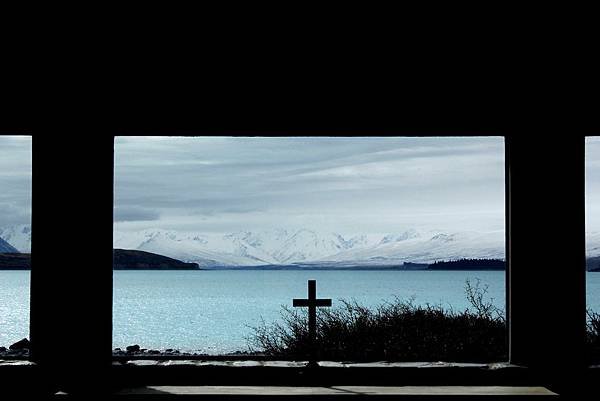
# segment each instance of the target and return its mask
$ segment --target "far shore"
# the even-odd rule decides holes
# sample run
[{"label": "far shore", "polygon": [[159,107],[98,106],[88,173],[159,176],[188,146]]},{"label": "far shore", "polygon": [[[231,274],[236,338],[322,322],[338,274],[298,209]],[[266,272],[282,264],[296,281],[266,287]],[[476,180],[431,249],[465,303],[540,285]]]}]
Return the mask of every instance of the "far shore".
[{"label": "far shore", "polygon": [[[232,271],[282,271],[286,270],[295,271],[301,270],[312,271],[506,271],[506,261],[499,259],[473,259],[441,260],[430,263],[415,262],[385,263],[385,261],[351,262],[334,262],[328,261],[285,264],[271,264],[248,266],[211,265],[209,266],[191,262],[185,262],[160,255],[142,251],[114,249],[114,271]],[[0,271],[7,270],[31,270],[31,255],[23,253],[0,253]],[[600,272],[600,257],[587,258],[587,272]]]}]

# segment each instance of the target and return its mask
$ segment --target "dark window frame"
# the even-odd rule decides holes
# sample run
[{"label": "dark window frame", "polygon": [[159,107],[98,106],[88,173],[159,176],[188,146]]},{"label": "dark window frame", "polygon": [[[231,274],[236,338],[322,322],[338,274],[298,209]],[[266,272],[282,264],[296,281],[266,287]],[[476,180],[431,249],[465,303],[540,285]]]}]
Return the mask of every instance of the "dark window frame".
[{"label": "dark window frame", "polygon": [[[584,164],[585,134],[564,137],[540,145],[538,135],[526,136],[523,129],[497,131],[482,129],[467,132],[458,130],[411,131],[401,128],[395,129],[366,129],[343,131],[343,136],[373,135],[378,136],[501,136],[505,137],[507,269],[507,318],[509,334],[509,362],[532,368],[527,371],[550,372],[548,380],[557,380],[570,372],[581,372],[583,357],[583,336],[585,325],[585,253]],[[61,160],[61,148],[70,146],[64,132],[54,131],[50,137],[33,133],[34,170],[32,211],[33,241],[31,316],[32,359],[44,370],[63,372],[61,380],[72,383],[81,378],[74,360],[81,360],[81,356],[65,357],[64,347],[70,345],[79,352],[86,349],[86,369],[89,374],[112,372],[112,233],[113,155],[113,134],[107,135],[105,130],[91,130],[92,140],[84,146],[84,154],[74,154],[67,160]],[[53,258],[52,247],[59,242],[53,237],[50,223],[59,221],[54,212],[72,212],[70,223],[78,220],[75,216],[84,208],[62,204],[52,196],[63,190],[72,195],[77,194],[98,211],[88,216],[90,225],[98,224],[100,233],[93,237],[102,241],[93,247],[101,251],[93,257],[93,265],[102,267],[75,279],[70,276],[81,274],[72,264],[61,265]],[[553,206],[560,204],[576,215],[567,217],[559,212],[556,216],[559,226],[576,230],[557,253],[559,262],[568,262],[567,255],[573,255],[575,268],[563,277],[553,268],[540,286],[535,274],[525,267],[537,259],[524,249],[532,242],[526,236],[532,220],[548,227],[530,197],[544,198]],[[316,135],[339,136],[340,130],[303,130],[263,131],[168,131],[173,136],[233,135]],[[555,306],[560,304],[551,297],[555,288],[566,289],[566,300],[555,318],[556,330],[542,331],[549,327],[542,321],[549,314],[536,315],[538,305],[537,296]],[[565,173],[568,178],[559,178],[563,193],[554,193],[548,186],[550,181],[539,180],[540,170],[535,167],[531,158],[549,168],[542,173]],[[444,383],[449,372],[415,371],[409,375],[409,382]],[[79,193],[70,186],[69,178],[74,165],[87,170],[94,178],[93,183],[82,183]],[[364,382],[374,382],[382,368],[365,368]],[[154,131],[124,131],[112,130],[115,135],[161,135]],[[331,374],[331,384],[347,369],[343,368],[326,368],[319,372]],[[468,381],[468,370],[459,371],[455,378],[460,382]],[[545,355],[551,347],[564,347],[554,355]],[[500,383],[502,375],[491,375],[491,383]],[[84,314],[77,308],[89,301]],[[560,166],[553,165],[558,155],[562,158]],[[48,273],[44,266],[53,266],[53,274]],[[158,370],[166,372],[169,367],[157,366]],[[515,373],[518,377],[533,377],[523,373]],[[84,299],[77,305],[73,305],[73,299]],[[75,256],[85,256],[83,252],[75,250]],[[51,185],[52,178],[58,180],[57,185]],[[561,127],[553,127],[550,131],[557,132]],[[327,381],[327,374],[318,379]],[[66,372],[74,375],[67,380]],[[303,371],[304,378],[311,375]],[[238,379],[246,374],[235,375]]]}]

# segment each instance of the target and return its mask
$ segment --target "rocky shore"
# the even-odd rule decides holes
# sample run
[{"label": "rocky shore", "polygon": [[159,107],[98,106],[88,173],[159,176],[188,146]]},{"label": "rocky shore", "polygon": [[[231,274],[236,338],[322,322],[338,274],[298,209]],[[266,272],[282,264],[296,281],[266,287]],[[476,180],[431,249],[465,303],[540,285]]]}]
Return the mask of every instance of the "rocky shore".
[{"label": "rocky shore", "polygon": [[113,356],[146,356],[167,355],[178,356],[182,355],[187,356],[201,356],[205,354],[201,354],[186,352],[182,352],[176,349],[171,349],[159,350],[142,348],[137,344],[135,345],[127,346],[124,350],[121,348],[115,348],[113,351]]},{"label": "rocky shore", "polygon": [[[170,358],[179,359],[192,358],[190,359],[205,358],[211,359],[214,358],[239,358],[260,356],[263,354],[257,353],[253,353],[245,351],[238,351],[217,356],[204,353],[190,352],[185,352],[175,349],[170,349],[160,350],[141,348],[138,344],[125,347],[125,349],[115,348],[112,353],[114,358],[121,359],[156,359],[154,358],[166,359]],[[25,338],[7,347],[0,346],[0,359],[28,359],[30,351],[30,341]]]},{"label": "rocky shore", "polygon": [[140,359],[167,358],[184,359],[187,357],[195,359],[198,358],[230,358],[251,357],[262,356],[262,354],[245,351],[237,351],[225,354],[221,354],[217,356],[205,353],[187,352],[175,349],[169,349],[161,350],[141,348],[138,344],[129,346],[124,349],[120,348],[115,348],[113,351],[113,357],[120,359]]},{"label": "rocky shore", "polygon": [[0,359],[12,359],[10,358],[19,359],[26,359],[29,355],[30,343],[28,339],[24,338],[11,345],[7,348],[3,346],[0,346]]}]

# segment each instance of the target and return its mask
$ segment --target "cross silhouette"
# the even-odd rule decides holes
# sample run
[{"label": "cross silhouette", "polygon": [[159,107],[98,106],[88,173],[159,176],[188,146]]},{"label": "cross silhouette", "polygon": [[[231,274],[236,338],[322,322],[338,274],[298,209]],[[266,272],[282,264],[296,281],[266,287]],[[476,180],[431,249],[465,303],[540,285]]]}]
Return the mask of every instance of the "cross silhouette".
[{"label": "cross silhouette", "polygon": [[314,350],[315,352],[316,338],[316,307],[328,307],[332,306],[332,299],[316,299],[316,280],[308,280],[308,299],[293,299],[293,307],[308,307],[308,320],[309,338],[311,350],[311,358],[314,362],[315,357]]}]

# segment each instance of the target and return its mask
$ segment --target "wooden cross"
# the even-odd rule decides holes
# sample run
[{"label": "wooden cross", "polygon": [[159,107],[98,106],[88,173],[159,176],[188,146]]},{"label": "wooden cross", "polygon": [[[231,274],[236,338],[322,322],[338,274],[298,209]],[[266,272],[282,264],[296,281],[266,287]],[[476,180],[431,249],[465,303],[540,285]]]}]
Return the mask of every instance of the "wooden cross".
[{"label": "wooden cross", "polygon": [[311,349],[311,360],[314,361],[315,357],[314,350],[315,352],[316,338],[316,307],[328,307],[332,306],[332,299],[316,299],[316,280],[308,280],[308,299],[293,299],[293,307],[308,307],[308,320],[309,338]]}]

